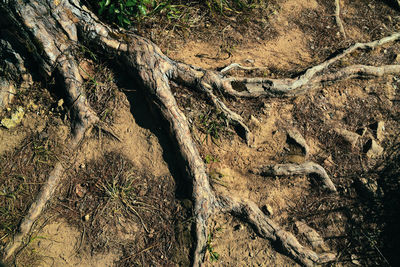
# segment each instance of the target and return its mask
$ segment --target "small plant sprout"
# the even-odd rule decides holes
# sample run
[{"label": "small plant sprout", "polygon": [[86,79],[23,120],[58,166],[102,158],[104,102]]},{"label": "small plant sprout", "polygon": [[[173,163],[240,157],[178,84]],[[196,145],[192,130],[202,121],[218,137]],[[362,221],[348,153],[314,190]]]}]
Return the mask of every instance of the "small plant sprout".
[{"label": "small plant sprout", "polygon": [[212,240],[214,236],[211,232],[208,236],[207,241],[207,250],[209,254],[210,260],[211,262],[218,261],[220,256],[214,249],[214,247],[212,245]]},{"label": "small plant sprout", "polygon": [[208,164],[215,162],[218,162],[218,158],[217,158],[210,154],[207,154],[204,159],[205,163]]},{"label": "small plant sprout", "polygon": [[214,143],[220,139],[220,135],[222,130],[227,126],[227,119],[223,113],[215,110],[212,110],[208,112],[199,116],[199,130],[205,134],[207,134],[206,135],[203,141],[204,144],[204,142],[209,135]]}]

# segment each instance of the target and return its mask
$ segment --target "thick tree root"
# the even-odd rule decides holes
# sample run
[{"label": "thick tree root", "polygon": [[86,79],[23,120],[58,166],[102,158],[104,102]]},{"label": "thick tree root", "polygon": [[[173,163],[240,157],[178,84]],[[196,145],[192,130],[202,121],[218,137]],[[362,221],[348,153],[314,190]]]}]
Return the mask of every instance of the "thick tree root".
[{"label": "thick tree root", "polygon": [[[50,174],[46,182],[42,187],[36,199],[30,207],[27,214],[23,219],[20,225],[19,230],[14,237],[12,242],[4,249],[4,260],[9,259],[16,251],[19,248],[26,243],[25,238],[29,233],[34,223],[39,217],[47,204],[54,194],[62,179],[65,169],[61,162],[57,162],[54,168]],[[76,85],[77,80],[65,77],[65,83],[67,86],[67,91],[71,97],[75,97],[76,93],[80,93],[79,94],[76,104],[75,110],[78,112],[77,115],[80,119],[74,129],[74,134],[72,139],[69,144],[69,148],[72,150],[76,149],[83,138],[86,131],[98,120],[89,107],[84,104],[85,102],[80,101],[79,98],[83,98],[83,94]],[[63,65],[62,72],[73,70],[77,71],[76,65],[74,65],[74,61],[70,62],[66,61]],[[81,76],[74,76],[78,78]]]},{"label": "thick tree root", "polygon": [[285,164],[280,164],[265,166],[256,171],[255,173],[264,176],[280,176],[303,175],[316,175],[320,179],[322,184],[324,188],[332,192],[336,192],[337,191],[335,186],[328,175],[324,168],[318,164],[313,162],[306,162],[301,164],[291,164],[293,163]]},{"label": "thick tree root", "polygon": [[[82,79],[79,73],[78,65],[73,57],[67,56],[65,52],[74,46],[71,40],[76,40],[76,33],[59,16],[57,21],[57,16],[53,17],[45,17],[44,21],[35,19],[42,16],[43,9],[37,8],[40,3],[32,2],[18,9],[21,15],[19,24],[21,32],[28,32],[33,29],[37,43],[46,44],[42,47],[38,48],[32,47],[31,49],[35,51],[41,50],[42,54],[40,65],[43,69],[41,74],[50,76],[54,67],[63,78],[68,100],[72,107],[72,113],[75,122],[73,136],[68,146],[72,150],[76,149],[83,138],[85,133],[98,119],[94,112],[89,108],[88,102],[82,89]],[[9,259],[16,251],[19,247],[25,243],[25,238],[29,233],[34,223],[39,217],[48,202],[52,197],[62,178],[65,170],[61,162],[57,162],[46,182],[42,187],[37,197],[28,210],[27,215],[23,218],[19,228],[11,243],[4,249],[4,260]],[[48,25],[57,25],[57,22],[66,27],[63,29],[57,29]],[[2,10],[5,6],[1,6]]]},{"label": "thick tree root", "polygon": [[299,263],[305,266],[312,266],[329,262],[335,260],[335,255],[330,253],[319,254],[301,245],[295,237],[291,233],[286,231],[279,226],[260,210],[258,206],[252,201],[240,199],[235,199],[228,196],[222,196],[221,199],[223,210],[237,216],[252,225],[257,233],[262,237],[271,241],[286,254],[290,256]]},{"label": "thick tree root", "polygon": [[[178,106],[169,86],[169,81],[193,88],[205,93],[216,107],[222,111],[233,124],[241,128],[248,143],[252,141],[250,132],[240,116],[231,110],[214,94],[214,89],[235,97],[284,96],[295,95],[310,84],[324,81],[324,76],[318,74],[329,66],[357,49],[373,48],[400,38],[400,33],[372,42],[355,44],[338,55],[320,64],[309,69],[302,75],[294,79],[237,78],[223,76],[218,72],[205,70],[171,60],[163,54],[157,46],[148,40],[134,34],[115,31],[98,20],[94,14],[76,0],[39,1],[15,2],[8,11],[15,9],[21,20],[21,27],[43,45],[42,49],[45,55],[40,63],[44,70],[50,75],[52,66],[57,66],[59,73],[63,76],[70,100],[76,111],[78,121],[71,147],[75,148],[82,139],[85,131],[98,119],[90,109],[84,96],[80,89],[81,80],[75,60],[66,56],[75,42],[86,41],[101,51],[105,51],[114,57],[115,61],[120,63],[132,77],[138,77],[144,89],[154,102],[169,125],[169,131],[176,142],[181,155],[185,161],[189,177],[193,183],[194,215],[196,222],[196,245],[193,255],[193,266],[203,266],[207,243],[207,223],[210,216],[219,211],[231,213],[244,219],[252,225],[260,236],[277,243],[287,255],[305,266],[311,266],[330,261],[336,258],[331,254],[318,254],[300,244],[294,236],[280,228],[253,203],[245,200],[237,200],[224,195],[216,195],[210,184],[205,165],[192,138],[187,119]],[[42,211],[46,203],[52,196],[62,176],[63,168],[59,162],[52,172],[47,183],[43,187],[38,199],[32,206],[21,225],[20,233],[16,235],[15,240],[6,250],[6,258],[11,256]],[[293,164],[277,165],[260,170],[260,174],[283,175],[314,174],[321,178],[323,185],[331,191],[335,192],[336,188],[323,168],[317,164],[309,162],[302,164]],[[344,69],[336,77],[344,77],[359,74],[356,67]],[[381,73],[365,66],[362,70],[365,74]],[[237,85],[243,86],[247,89],[241,92],[233,89]],[[384,73],[392,71],[391,66],[384,67]],[[51,9],[51,16],[46,15]]]}]

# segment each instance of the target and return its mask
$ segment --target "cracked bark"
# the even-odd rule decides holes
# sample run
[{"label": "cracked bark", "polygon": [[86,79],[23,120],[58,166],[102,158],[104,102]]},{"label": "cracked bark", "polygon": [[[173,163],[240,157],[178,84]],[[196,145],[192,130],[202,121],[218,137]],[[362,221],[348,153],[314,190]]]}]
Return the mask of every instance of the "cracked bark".
[{"label": "cracked bark", "polygon": [[[217,89],[231,96],[248,98],[266,96],[280,97],[294,95],[304,92],[324,81],[342,79],[361,75],[378,76],[388,73],[399,73],[398,66],[373,67],[369,66],[352,66],[327,75],[320,74],[327,67],[357,49],[373,48],[400,38],[400,33],[369,43],[355,44],[340,54],[316,66],[310,68],[302,75],[293,79],[275,79],[226,77],[217,71],[206,70],[174,61],[164,55],[158,47],[148,40],[132,33],[116,31],[100,21],[97,17],[77,0],[49,1],[11,1],[0,4],[1,41],[8,40],[11,45],[10,51],[18,52],[26,68],[33,71],[32,66],[38,66],[37,73],[39,77],[49,77],[56,72],[63,77],[65,89],[74,113],[74,134],[69,147],[76,148],[83,139],[85,132],[97,122],[98,118],[91,109],[81,88],[82,82],[73,53],[79,43],[90,43],[96,50],[110,54],[124,67],[132,78],[140,81],[142,88],[151,99],[169,125],[169,131],[174,139],[185,162],[193,185],[194,214],[196,222],[196,243],[192,262],[192,266],[201,266],[204,262],[207,240],[207,224],[209,217],[215,213],[224,212],[237,216],[250,223],[259,235],[276,243],[282,248],[283,252],[304,266],[311,266],[334,260],[334,254],[319,254],[300,244],[294,236],[280,227],[267,216],[252,201],[241,199],[234,199],[226,195],[218,194],[211,188],[206,168],[190,133],[188,121],[178,106],[169,86],[170,81],[198,90],[206,95],[215,106],[223,112],[231,123],[239,128],[243,137],[249,145],[252,141],[251,133],[241,117],[230,109],[213,93]],[[22,222],[18,232],[4,251],[4,259],[11,258],[22,245],[34,222],[38,218],[60,182],[64,171],[62,164],[58,163]],[[331,191],[335,191],[335,187],[322,167],[313,163],[302,166],[273,166],[268,169],[274,175],[281,175],[283,169],[291,175],[307,173],[317,173]],[[234,90],[233,83],[241,83],[254,89],[241,92]],[[9,77],[7,81],[17,83],[22,82]],[[15,30],[4,30],[10,27]],[[19,74],[23,72],[21,67]]]}]

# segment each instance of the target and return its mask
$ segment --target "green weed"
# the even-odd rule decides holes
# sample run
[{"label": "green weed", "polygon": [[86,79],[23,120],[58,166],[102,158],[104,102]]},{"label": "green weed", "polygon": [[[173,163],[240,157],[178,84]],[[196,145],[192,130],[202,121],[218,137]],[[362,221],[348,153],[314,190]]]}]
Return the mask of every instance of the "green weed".
[{"label": "green weed", "polygon": [[254,8],[264,1],[260,0],[212,0],[200,1],[199,3],[186,0],[105,0],[89,0],[95,7],[98,14],[104,19],[111,23],[114,23],[121,27],[126,28],[132,25],[132,21],[139,21],[146,17],[152,17],[157,13],[165,15],[169,20],[174,20],[181,21],[189,18],[185,17],[185,12],[183,11],[192,8],[207,8],[212,13],[216,12],[221,14],[232,13],[238,14],[246,10]]},{"label": "green weed", "polygon": [[217,253],[212,245],[212,240],[214,236],[211,232],[209,235],[208,235],[206,248],[209,254],[210,260],[211,262],[218,261],[220,257],[219,253]]},{"label": "green weed", "polygon": [[214,157],[213,155],[207,154],[204,159],[205,163],[208,164],[212,163],[213,162],[217,162],[219,161],[218,158]]},{"label": "green weed", "polygon": [[49,164],[51,163],[51,158],[52,160],[53,155],[51,152],[47,143],[35,142],[33,142],[33,147],[34,157],[38,163]]},{"label": "green weed", "polygon": [[132,19],[141,17],[146,16],[149,11],[150,10],[155,7],[156,2],[152,0],[101,0],[97,3],[99,8],[98,11],[99,15],[104,17],[108,20],[117,24],[122,27],[127,27],[131,25]]},{"label": "green weed", "polygon": [[204,138],[203,143],[209,135],[210,136],[213,142],[214,142],[219,139],[223,130],[227,125],[227,119],[225,115],[221,112],[216,111],[214,110],[210,110],[210,111],[206,113],[199,116],[199,130],[205,134],[206,134],[205,139]]},{"label": "green weed", "polygon": [[131,200],[135,198],[133,183],[134,181],[137,177],[134,176],[130,174],[126,174],[126,178],[122,178],[114,177],[114,178],[111,182],[106,180],[102,181],[98,186],[98,187],[104,194],[105,195],[109,197],[113,200],[120,200],[123,202],[127,199]]}]

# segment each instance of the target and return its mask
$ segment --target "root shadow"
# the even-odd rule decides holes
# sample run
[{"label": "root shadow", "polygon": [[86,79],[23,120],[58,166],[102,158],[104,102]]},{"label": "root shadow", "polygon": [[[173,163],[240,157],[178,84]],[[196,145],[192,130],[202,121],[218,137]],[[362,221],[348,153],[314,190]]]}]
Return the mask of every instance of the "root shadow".
[{"label": "root shadow", "polygon": [[117,67],[111,66],[115,73],[119,73],[116,83],[119,88],[126,88],[126,90],[122,90],[126,96],[130,104],[130,110],[137,124],[141,127],[150,130],[157,138],[163,150],[163,159],[167,164],[168,168],[176,183],[176,187],[175,194],[178,199],[192,199],[192,183],[190,179],[184,178],[189,176],[186,169],[182,169],[182,167],[187,165],[177,149],[178,146],[165,130],[169,128],[169,126],[161,116],[157,110],[150,108],[154,105],[147,95],[145,95],[141,89],[142,85],[138,84],[138,80],[125,73]]}]

